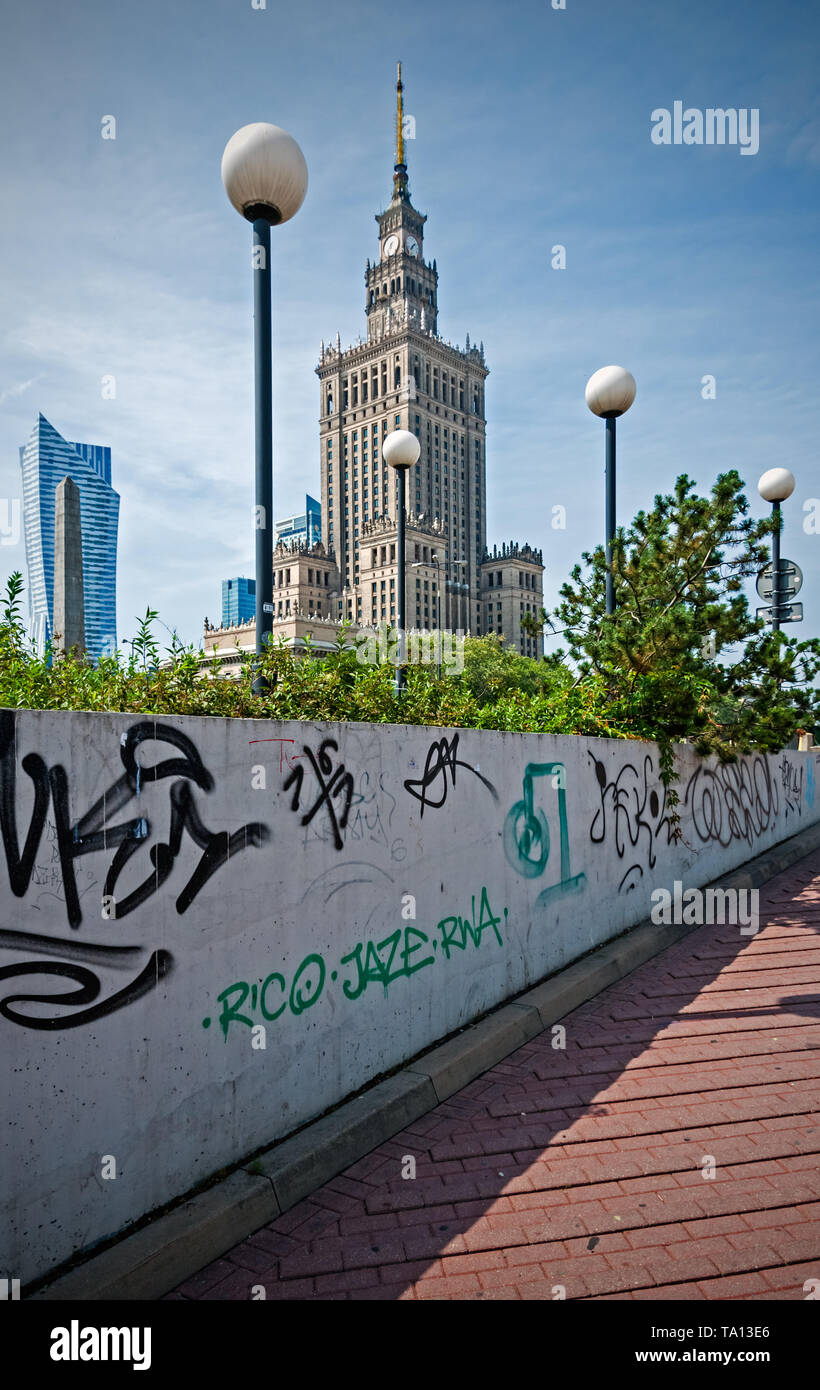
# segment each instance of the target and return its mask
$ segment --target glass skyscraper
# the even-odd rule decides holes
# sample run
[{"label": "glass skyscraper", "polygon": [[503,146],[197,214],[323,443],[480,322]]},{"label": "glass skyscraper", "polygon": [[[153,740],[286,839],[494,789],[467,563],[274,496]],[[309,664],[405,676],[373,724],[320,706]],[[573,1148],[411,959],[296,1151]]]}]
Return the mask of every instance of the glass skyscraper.
[{"label": "glass skyscraper", "polygon": [[222,581],[222,627],[234,626],[255,617],[255,580],[240,577]]},{"label": "glass skyscraper", "polygon": [[109,446],[67,442],[41,413],[26,444],[20,450],[22,478],[25,544],[29,581],[29,604],[33,639],[41,655],[47,640],[53,636],[55,489],[63,478],[69,475],[79,488],[82,532],[85,621],[85,644],[88,655],[95,659],[116,649],[116,569],[119,496],[111,486],[111,456]]},{"label": "glass skyscraper", "polygon": [[305,513],[275,522],[275,535],[274,544],[281,542],[293,547],[300,542],[309,547],[321,540],[321,504],[307,493]]}]

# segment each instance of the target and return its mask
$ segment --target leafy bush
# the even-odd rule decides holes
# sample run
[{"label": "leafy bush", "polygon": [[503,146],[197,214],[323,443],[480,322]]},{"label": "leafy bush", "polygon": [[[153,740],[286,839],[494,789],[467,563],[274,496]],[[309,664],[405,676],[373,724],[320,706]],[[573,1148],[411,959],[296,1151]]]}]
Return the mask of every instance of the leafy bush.
[{"label": "leafy bush", "polygon": [[[719,476],[709,497],[699,497],[687,476],[618,534],[613,543],[616,613],[605,612],[606,561],[602,547],[584,555],[564,587],[556,614],[568,639],[569,659],[561,651],[539,661],[521,656],[494,635],[464,640],[464,671],[439,677],[432,665],[410,665],[403,695],[397,694],[393,664],[360,664],[345,624],[330,655],[316,658],[308,641],[301,656],[275,641],[260,658],[240,653],[238,680],[211,677],[203,653],[175,639],[163,658],[152,628],[158,614],[147,608],[126,661],[119,653],[92,663],[72,655],[40,659],[30,650],[20,614],[21,576],[10,578],[0,626],[0,705],[40,709],[72,709],[327,721],[383,722],[649,739],[659,744],[663,781],[674,781],[673,741],[685,740],[726,760],[753,749],[776,752],[801,728],[817,731],[820,698],[813,684],[820,666],[820,643],[768,632],[749,611],[740,587],[767,559],[765,540],[773,522],[751,520],[737,472]],[[529,630],[537,631],[548,616],[529,616]],[[256,675],[265,679],[264,694],[252,692]],[[732,664],[726,653],[740,649]]]}]

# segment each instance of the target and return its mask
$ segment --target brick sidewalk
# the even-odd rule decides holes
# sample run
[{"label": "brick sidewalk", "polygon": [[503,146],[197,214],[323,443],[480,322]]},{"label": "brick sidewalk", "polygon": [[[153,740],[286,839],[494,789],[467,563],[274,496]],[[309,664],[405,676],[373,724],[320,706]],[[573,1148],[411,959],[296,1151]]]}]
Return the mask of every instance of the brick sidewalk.
[{"label": "brick sidewalk", "polygon": [[[467,1087],[166,1296],[171,1299],[247,1300],[261,1283],[268,1299],[553,1299],[562,1285],[567,1298],[802,1299],[804,1280],[820,1276],[820,851],[768,883],[760,892],[761,931],[753,938],[740,937],[738,928],[703,927],[566,1017],[566,1050],[555,1049],[549,1028]],[[416,1159],[416,1179],[402,1179],[403,1158]],[[715,1179],[702,1176],[707,1155],[716,1161]]]}]

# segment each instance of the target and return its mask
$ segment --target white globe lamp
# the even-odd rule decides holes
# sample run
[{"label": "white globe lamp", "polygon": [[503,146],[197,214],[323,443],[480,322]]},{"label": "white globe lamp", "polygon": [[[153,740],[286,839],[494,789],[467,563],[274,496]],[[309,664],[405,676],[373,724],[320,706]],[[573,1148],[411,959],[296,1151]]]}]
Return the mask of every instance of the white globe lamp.
[{"label": "white globe lamp", "polygon": [[224,185],[232,205],[251,222],[264,215],[272,226],[291,220],[301,206],[307,192],[308,178],[307,166],[300,147],[290,134],[278,126],[266,123],[254,123],[241,127],[229,140],[223,153],[221,171]]},{"label": "white globe lamp", "polygon": [[[415,434],[398,428],[387,435],[382,446],[382,458],[396,473],[398,489],[397,528],[397,565],[399,652],[404,653],[406,626],[406,552],[405,535],[406,513],[406,477],[408,470],[416,464],[420,455],[420,443]],[[405,687],[405,665],[400,661],[397,673],[396,689],[399,696]]]},{"label": "white globe lamp", "polygon": [[[278,126],[266,123],[253,123],[238,129],[225,146],[221,167],[222,178],[230,202],[253,227],[255,406],[255,502],[254,513],[256,596],[256,653],[258,659],[272,637],[273,617],[272,585],[273,527],[271,292],[270,227],[290,221],[304,202],[308,181],[307,167],[301,149],[291,135]],[[254,693],[263,694],[267,685],[257,669],[253,685]]]},{"label": "white globe lamp", "polygon": [[773,527],[771,548],[772,552],[771,566],[772,570],[772,602],[771,615],[773,631],[779,631],[781,623],[781,567],[780,544],[781,522],[781,503],[791,496],[795,487],[795,478],[787,468],[777,467],[765,472],[759,479],[758,490],[762,498],[772,504]]},{"label": "white globe lamp", "polygon": [[585,389],[585,400],[591,412],[606,421],[605,484],[606,611],[610,616],[615,610],[614,580],[612,564],[612,543],[616,528],[616,419],[627,412],[635,399],[636,385],[634,376],[622,366],[610,365],[597,370],[589,379]]}]

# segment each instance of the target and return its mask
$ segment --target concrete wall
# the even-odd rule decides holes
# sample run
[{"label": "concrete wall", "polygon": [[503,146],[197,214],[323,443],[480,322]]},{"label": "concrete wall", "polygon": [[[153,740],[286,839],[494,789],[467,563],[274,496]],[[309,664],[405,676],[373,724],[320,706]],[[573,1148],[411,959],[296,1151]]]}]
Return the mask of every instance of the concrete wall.
[{"label": "concrete wall", "polygon": [[344,726],[51,712],[1,712],[0,725],[0,1049],[4,1070],[0,1140],[0,1276],[31,1279],[302,1123],[508,997],[650,915],[652,889],[701,886],[820,818],[820,754],[789,752],[721,768],[680,750],[682,840],[672,843],[656,751],[650,744],[577,738],[352,724]]}]

